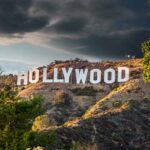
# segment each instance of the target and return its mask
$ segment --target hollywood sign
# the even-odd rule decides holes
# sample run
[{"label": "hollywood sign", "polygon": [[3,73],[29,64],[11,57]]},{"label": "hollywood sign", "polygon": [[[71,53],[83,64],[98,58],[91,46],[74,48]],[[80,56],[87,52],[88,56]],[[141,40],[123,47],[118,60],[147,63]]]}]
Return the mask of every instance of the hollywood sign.
[{"label": "hollywood sign", "polygon": [[[43,68],[42,82],[45,83],[70,83],[70,79],[74,71],[76,79],[76,84],[84,84],[88,81],[92,84],[97,84],[101,82],[102,82],[102,72],[100,69],[96,69],[88,70],[90,69],[85,69],[61,68],[62,70],[62,77],[64,78],[59,78],[59,73],[58,68],[54,68],[53,75],[51,75],[51,78],[48,78],[47,75],[47,68]],[[110,68],[103,71],[103,82],[109,84],[111,84],[115,82],[125,82],[129,80],[129,68],[125,67],[118,67],[117,70]],[[30,83],[35,83],[39,82],[40,78],[40,73],[38,69],[34,69],[29,71],[18,73],[17,81],[17,85],[26,85]],[[89,77],[88,75],[89,73]]]}]

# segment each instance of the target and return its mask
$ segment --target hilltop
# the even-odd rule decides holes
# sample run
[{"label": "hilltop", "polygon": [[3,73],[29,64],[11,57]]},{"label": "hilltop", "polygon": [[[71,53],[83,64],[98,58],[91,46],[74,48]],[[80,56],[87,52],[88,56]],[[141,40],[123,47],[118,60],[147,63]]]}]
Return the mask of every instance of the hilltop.
[{"label": "hilltop", "polygon": [[[21,90],[18,95],[20,97],[28,97],[31,95],[38,94],[36,93],[41,94],[44,96],[45,100],[43,105],[46,111],[46,114],[53,120],[54,124],[62,124],[76,117],[78,117],[84,114],[89,107],[93,105],[100,99],[101,99],[108,94],[115,88],[119,86],[117,82],[113,84],[107,84],[103,83],[95,85],[87,83],[88,84],[82,85],[77,85],[74,83],[75,79],[73,75],[72,77],[72,84],[58,84],[54,83],[46,84],[42,83],[42,81],[36,84],[30,84],[21,88]],[[87,68],[91,69],[96,68],[101,68],[99,69],[104,70],[107,68],[112,68],[116,69],[119,66],[125,66],[130,68],[130,80],[133,78],[137,78],[142,76],[141,73],[142,72],[141,65],[141,59],[136,59],[125,61],[119,61],[113,62],[109,61],[97,62],[92,63],[85,60],[85,61],[78,59],[75,60],[69,61],[56,61],[47,66],[48,70],[48,74],[52,72],[54,68],[58,67],[60,71],[62,67],[70,67],[70,66],[74,68]],[[60,106],[56,104],[63,104],[63,101],[65,101],[66,105],[65,106],[66,112],[64,112],[63,107],[64,106],[60,107]],[[39,67],[39,69],[41,73],[41,79],[42,77],[42,68],[44,67]],[[66,99],[62,97],[69,97],[67,102],[67,100],[62,99]],[[61,71],[60,74],[61,76]],[[61,100],[56,100],[59,99]]]},{"label": "hilltop", "polygon": [[50,65],[50,70],[54,67],[59,67],[57,68],[73,66],[72,67],[84,68],[88,67],[93,68],[96,66],[104,69],[109,67],[116,68],[119,66],[126,66],[130,68],[130,80],[125,83],[116,83],[112,85],[107,85],[103,83],[99,85],[92,85],[88,83],[84,85],[66,84],[44,84],[40,82],[36,84],[31,84],[24,87],[22,91],[17,95],[23,97],[27,97],[36,93],[41,93],[45,98],[43,105],[45,109],[45,115],[40,118],[40,122],[35,121],[33,126],[33,130],[43,133],[49,132],[54,129],[57,133],[58,143],[54,149],[60,149],[63,144],[67,150],[73,145],[75,147],[80,147],[80,149],[87,149],[91,150],[102,149],[149,149],[150,147],[149,139],[150,133],[149,134],[150,128],[149,129],[150,121],[150,89],[150,84],[146,84],[142,79],[142,59],[131,59],[133,60],[115,61],[116,62],[107,61],[95,63],[91,63],[87,61],[58,62]]},{"label": "hilltop", "polygon": [[[18,88],[18,97],[22,97],[24,100],[29,99],[35,95],[40,94],[43,96],[44,100],[42,106],[44,110],[44,114],[36,117],[33,121],[32,131],[37,132],[42,136],[47,135],[40,144],[35,146],[41,146],[41,149],[52,150],[62,149],[71,150],[69,149],[86,150],[96,150],[103,149],[101,150],[132,149],[143,149],[147,150],[150,149],[150,141],[149,143],[150,131],[150,84],[143,81],[142,64],[142,59],[136,59],[116,61],[110,61],[94,62],[94,63],[77,59],[78,60],[64,61],[56,61],[48,65],[48,73],[51,73],[56,66],[60,71],[62,67],[87,68],[99,68],[103,70],[107,68],[112,68],[116,69],[120,66],[125,66],[130,68],[130,79],[124,83],[107,84],[103,83],[95,85],[89,83],[76,85],[74,76],[72,76],[72,84],[58,84],[54,83],[48,84],[42,83],[41,81],[35,84],[30,84],[25,86],[17,87],[15,83],[17,77],[11,75],[2,77],[1,82],[9,84],[16,89]],[[50,133],[55,132],[55,144],[51,147],[49,143],[51,143]],[[42,78],[42,69],[44,66],[38,68],[40,71],[40,78]],[[1,90],[3,87],[1,83]]]}]

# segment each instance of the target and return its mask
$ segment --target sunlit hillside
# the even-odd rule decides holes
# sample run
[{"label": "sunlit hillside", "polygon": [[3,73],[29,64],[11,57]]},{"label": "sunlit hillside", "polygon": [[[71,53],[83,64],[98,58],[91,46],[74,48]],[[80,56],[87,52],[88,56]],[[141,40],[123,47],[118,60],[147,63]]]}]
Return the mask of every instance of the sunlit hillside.
[{"label": "sunlit hillside", "polygon": [[[18,136],[23,137],[18,141],[20,142],[14,141],[15,147],[23,148],[19,144],[24,138],[25,148],[33,149],[50,150],[64,149],[69,150],[95,150],[104,149],[108,150],[125,149],[150,149],[149,135],[150,123],[150,84],[143,81],[142,68],[142,59],[131,59],[133,60],[115,61],[116,62],[106,61],[95,63],[80,60],[76,61],[57,62],[49,64],[49,72],[52,72],[54,67],[69,67],[69,66],[81,68],[91,68],[98,67],[102,69],[111,67],[116,69],[119,66],[127,66],[130,70],[130,77],[129,81],[122,83],[107,84],[103,83],[94,85],[88,83],[86,84],[76,85],[75,83],[65,84],[55,84],[57,83],[45,84],[41,82],[41,81],[35,84],[31,84],[24,86],[16,86],[16,77],[11,75],[9,76],[1,76],[1,102],[1,107],[6,107],[7,112],[15,123],[17,117],[19,122],[20,117],[24,117],[24,129],[21,129],[18,124],[14,124],[9,117],[7,123],[11,122],[9,128],[6,133],[10,132],[11,133],[8,139],[14,138],[14,134],[16,134],[15,140],[18,140]],[[2,143],[4,142],[0,137],[1,143],[0,147],[10,147],[11,143]],[[2,124],[0,133],[4,139],[4,133],[7,127]],[[13,113],[9,113],[10,106],[13,106]],[[0,113],[3,114],[3,109],[0,109]],[[10,128],[12,126],[14,130],[16,127],[16,132]],[[42,71],[42,67],[39,66],[40,72]],[[6,120],[3,117],[1,121]],[[37,97],[38,94],[42,95]],[[31,113],[28,113],[29,109]],[[42,72],[41,77],[42,79]]]}]

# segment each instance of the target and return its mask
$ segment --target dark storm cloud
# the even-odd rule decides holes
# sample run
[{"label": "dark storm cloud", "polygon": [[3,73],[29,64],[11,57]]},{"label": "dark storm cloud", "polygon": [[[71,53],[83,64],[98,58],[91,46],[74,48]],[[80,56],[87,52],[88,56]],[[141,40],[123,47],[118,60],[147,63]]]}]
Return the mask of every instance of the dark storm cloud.
[{"label": "dark storm cloud", "polygon": [[38,31],[42,32],[46,34],[54,34],[55,36],[50,38],[50,44],[52,44],[59,48],[63,48],[67,51],[84,54],[102,57],[116,57],[120,58],[127,54],[136,55],[137,57],[141,56],[140,47],[140,43],[150,37],[150,4],[149,0],[110,0],[112,1],[104,0],[39,0],[13,0],[6,0],[4,1],[0,0],[0,32],[4,34],[13,33],[25,33],[33,31]]},{"label": "dark storm cloud", "polygon": [[[55,45],[60,46],[60,48],[64,47],[64,49],[68,50],[73,52],[102,57],[114,57],[123,58],[126,54],[135,55],[137,58],[142,56],[140,49],[140,43],[149,38],[150,36],[150,4],[148,1],[132,0],[134,1],[126,0],[127,1],[119,0],[114,0],[110,1],[102,0],[90,0],[85,3],[82,1],[78,2],[81,7],[75,11],[72,12],[71,15],[81,17],[81,16],[85,18],[86,23],[84,26],[84,28],[79,26],[78,30],[81,30],[81,38],[73,39],[71,36],[66,38],[59,37],[54,39],[53,41]],[[62,16],[70,18],[70,14],[68,10],[74,10],[72,5],[70,3],[74,3],[74,1],[71,1],[68,6],[71,8],[61,11],[66,15]],[[66,35],[67,33],[67,25],[62,25],[62,22],[58,22],[55,26],[57,30],[57,27],[59,23],[63,26],[63,32],[66,28]],[[86,33],[85,37],[82,36],[82,32]],[[67,16],[67,12],[69,13]],[[76,34],[80,35],[79,33]]]},{"label": "dark storm cloud", "polygon": [[30,16],[28,13],[29,10],[32,5],[32,0],[4,0],[6,1],[0,0],[0,32],[3,33],[7,33],[5,34],[12,33],[21,33],[34,31],[40,29],[47,24],[48,20],[49,19],[45,16]]},{"label": "dark storm cloud", "polygon": [[43,13],[46,15],[50,16],[57,11],[58,11],[59,7],[59,2],[58,4],[57,0],[56,1],[48,0],[31,0],[33,1],[32,6],[31,6],[34,11],[32,12],[37,13],[41,14],[40,13],[42,14]]},{"label": "dark storm cloud", "polygon": [[63,47],[66,49],[70,49],[68,50],[76,53],[80,53],[101,58],[101,57],[106,58],[124,58],[126,54],[134,55],[137,57],[141,57],[142,55],[140,48],[141,41],[145,41],[144,40],[149,38],[150,32],[150,31],[144,30],[140,30],[142,31],[133,31],[126,35],[119,35],[105,36],[91,35],[85,38],[79,39],[62,38],[54,40],[54,44],[60,43],[59,47],[57,48],[61,48]]},{"label": "dark storm cloud", "polygon": [[86,22],[85,18],[81,18],[79,17],[77,18],[73,18],[65,19],[57,23],[53,26],[51,27],[51,31],[52,30],[58,33],[67,33],[65,34],[70,33],[76,33],[81,32],[84,28],[86,24]]}]

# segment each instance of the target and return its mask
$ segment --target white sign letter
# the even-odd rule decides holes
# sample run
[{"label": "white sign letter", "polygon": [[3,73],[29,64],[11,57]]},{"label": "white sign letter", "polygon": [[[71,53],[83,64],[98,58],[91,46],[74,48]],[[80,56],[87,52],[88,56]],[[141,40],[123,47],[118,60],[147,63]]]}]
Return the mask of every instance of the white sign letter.
[{"label": "white sign letter", "polygon": [[[101,71],[98,69],[93,69],[92,71],[91,69],[90,76],[90,81],[92,84],[96,84],[100,82],[101,80]],[[96,80],[95,78],[94,74],[95,75],[96,72]]]},{"label": "white sign letter", "polygon": [[[34,70],[30,70],[29,73],[29,82],[32,83],[37,83],[39,80],[39,70],[37,69],[32,69]],[[34,80],[33,77],[33,72],[34,74]]]},{"label": "white sign letter", "polygon": [[43,68],[43,82],[46,83],[52,83],[54,81],[51,79],[47,79],[47,68]]},{"label": "white sign letter", "polygon": [[62,68],[63,73],[65,81],[65,83],[69,83],[70,76],[72,72],[73,68],[69,68],[68,72],[67,70],[66,72],[66,68]]},{"label": "white sign letter", "polygon": [[81,82],[85,84],[87,76],[88,70],[89,69],[85,69],[85,71],[82,70],[84,69],[75,69],[76,75],[76,80],[77,84],[80,84]]},{"label": "white sign letter", "polygon": [[63,83],[65,81],[62,79],[58,79],[58,75],[59,73],[58,68],[54,68],[54,82],[57,83]]},{"label": "white sign letter", "polygon": [[28,71],[20,73],[18,73],[17,81],[17,85],[21,85],[21,81],[23,80],[24,81],[23,84],[26,85],[28,84]]},{"label": "white sign letter", "polygon": [[[125,82],[129,80],[129,68],[125,67],[119,67],[118,70],[118,82]],[[124,73],[124,78],[123,75],[123,71]]]},{"label": "white sign letter", "polygon": [[[111,69],[106,69],[104,72],[104,82],[110,84],[115,82],[115,70],[110,68]],[[110,74],[110,78],[112,79],[109,79],[109,72]]]}]

